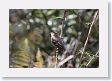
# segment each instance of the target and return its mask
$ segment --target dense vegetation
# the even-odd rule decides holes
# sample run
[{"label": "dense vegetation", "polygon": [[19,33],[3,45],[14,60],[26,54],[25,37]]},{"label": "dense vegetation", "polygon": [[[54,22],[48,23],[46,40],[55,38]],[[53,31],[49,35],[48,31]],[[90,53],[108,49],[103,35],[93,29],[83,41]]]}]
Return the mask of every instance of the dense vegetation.
[{"label": "dense vegetation", "polygon": [[[9,67],[12,68],[55,68],[53,67],[62,68],[98,68],[99,66],[99,21],[98,10],[93,9],[93,10],[88,9],[82,10],[84,9],[76,9],[60,10],[46,9],[42,10],[32,9],[10,9],[9,12],[9,61]],[[61,37],[64,42],[65,50],[61,53],[58,51],[56,46],[52,43],[51,38],[51,33],[52,31],[56,32],[59,36],[62,33]]]}]

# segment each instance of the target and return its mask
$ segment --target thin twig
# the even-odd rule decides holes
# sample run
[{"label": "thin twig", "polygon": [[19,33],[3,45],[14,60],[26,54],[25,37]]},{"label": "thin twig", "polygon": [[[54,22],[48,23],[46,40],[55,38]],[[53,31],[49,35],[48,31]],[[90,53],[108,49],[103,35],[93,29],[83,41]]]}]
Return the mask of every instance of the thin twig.
[{"label": "thin twig", "polygon": [[96,52],[96,53],[90,60],[87,64],[86,67],[90,66],[89,65],[95,57],[96,56],[98,55],[99,51]]},{"label": "thin twig", "polygon": [[92,24],[91,22],[90,28],[88,33],[87,38],[85,42],[84,47],[81,54],[79,66],[79,68],[81,63],[82,57],[83,55],[88,41],[91,31],[92,28],[96,20],[98,15],[98,11],[96,11],[94,16],[93,19]]},{"label": "thin twig", "polygon": [[57,68],[58,58],[58,47],[56,50],[56,56],[55,54],[56,59],[55,64],[55,68]]},{"label": "thin twig", "polygon": [[[60,38],[62,38],[63,31],[64,27],[64,22],[66,17],[66,13],[67,11],[65,9],[64,14],[62,22],[62,25],[61,29]],[[58,58],[58,49],[57,47],[56,54],[56,59],[55,68],[57,68]]]},{"label": "thin twig", "polygon": [[71,55],[69,56],[65,59],[62,61],[58,63],[57,67],[60,67],[61,66],[71,59],[74,58],[74,55]]},{"label": "thin twig", "polygon": [[65,17],[66,19],[66,15],[67,9],[66,11],[65,9],[63,18],[62,23],[60,36],[62,38],[63,31],[64,27]]}]

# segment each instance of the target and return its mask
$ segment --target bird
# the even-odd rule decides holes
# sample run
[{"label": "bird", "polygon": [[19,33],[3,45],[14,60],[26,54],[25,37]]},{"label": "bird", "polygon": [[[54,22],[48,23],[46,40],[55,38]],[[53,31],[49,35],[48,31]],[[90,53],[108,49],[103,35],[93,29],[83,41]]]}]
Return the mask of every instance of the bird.
[{"label": "bird", "polygon": [[61,38],[57,32],[52,31],[51,34],[51,41],[55,46],[58,50],[58,52],[62,54],[65,50],[65,44],[63,40],[63,38]]}]

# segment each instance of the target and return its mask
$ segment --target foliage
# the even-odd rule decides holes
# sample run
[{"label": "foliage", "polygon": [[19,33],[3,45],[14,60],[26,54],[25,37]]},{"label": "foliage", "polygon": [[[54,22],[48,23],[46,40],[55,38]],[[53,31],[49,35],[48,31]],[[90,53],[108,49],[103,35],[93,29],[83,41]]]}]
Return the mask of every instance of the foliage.
[{"label": "foliage", "polygon": [[[99,17],[96,19],[92,27],[86,47],[84,51],[83,56],[82,53],[82,52],[84,48],[85,42],[87,39],[88,33],[90,29],[91,24],[94,18],[95,14],[98,10],[96,9],[67,9],[66,12],[65,17],[64,14],[65,10],[63,9],[58,10],[52,9],[38,9],[40,10],[34,9],[10,9],[9,12],[9,51],[10,49],[9,58],[9,67],[12,68],[53,68],[57,66],[59,62],[60,63],[63,63],[59,68],[80,68],[78,67],[85,68],[98,68],[99,66],[99,52],[98,54],[99,46]],[[51,43],[51,38],[50,34],[53,30],[54,31],[58,33],[60,36],[61,31],[63,31],[62,38],[65,44],[66,50],[61,54],[58,53],[57,57],[56,54],[57,49],[53,43]],[[68,58],[70,59],[64,63],[63,62],[64,59],[65,61],[67,57]],[[70,55],[73,55],[73,58],[69,58]],[[63,29],[61,30],[62,25],[63,25]],[[82,56],[82,58],[81,59],[81,54]],[[56,63],[57,61],[57,65]]]}]

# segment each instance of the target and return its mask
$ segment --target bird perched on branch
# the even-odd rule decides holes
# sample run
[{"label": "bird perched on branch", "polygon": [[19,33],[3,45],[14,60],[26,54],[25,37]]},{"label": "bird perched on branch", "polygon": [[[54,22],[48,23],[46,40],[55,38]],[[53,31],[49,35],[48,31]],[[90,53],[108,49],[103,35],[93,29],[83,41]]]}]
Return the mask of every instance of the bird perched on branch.
[{"label": "bird perched on branch", "polygon": [[60,37],[57,32],[51,32],[51,42],[58,48],[58,52],[62,54],[65,50],[65,45],[63,40],[64,39]]}]

